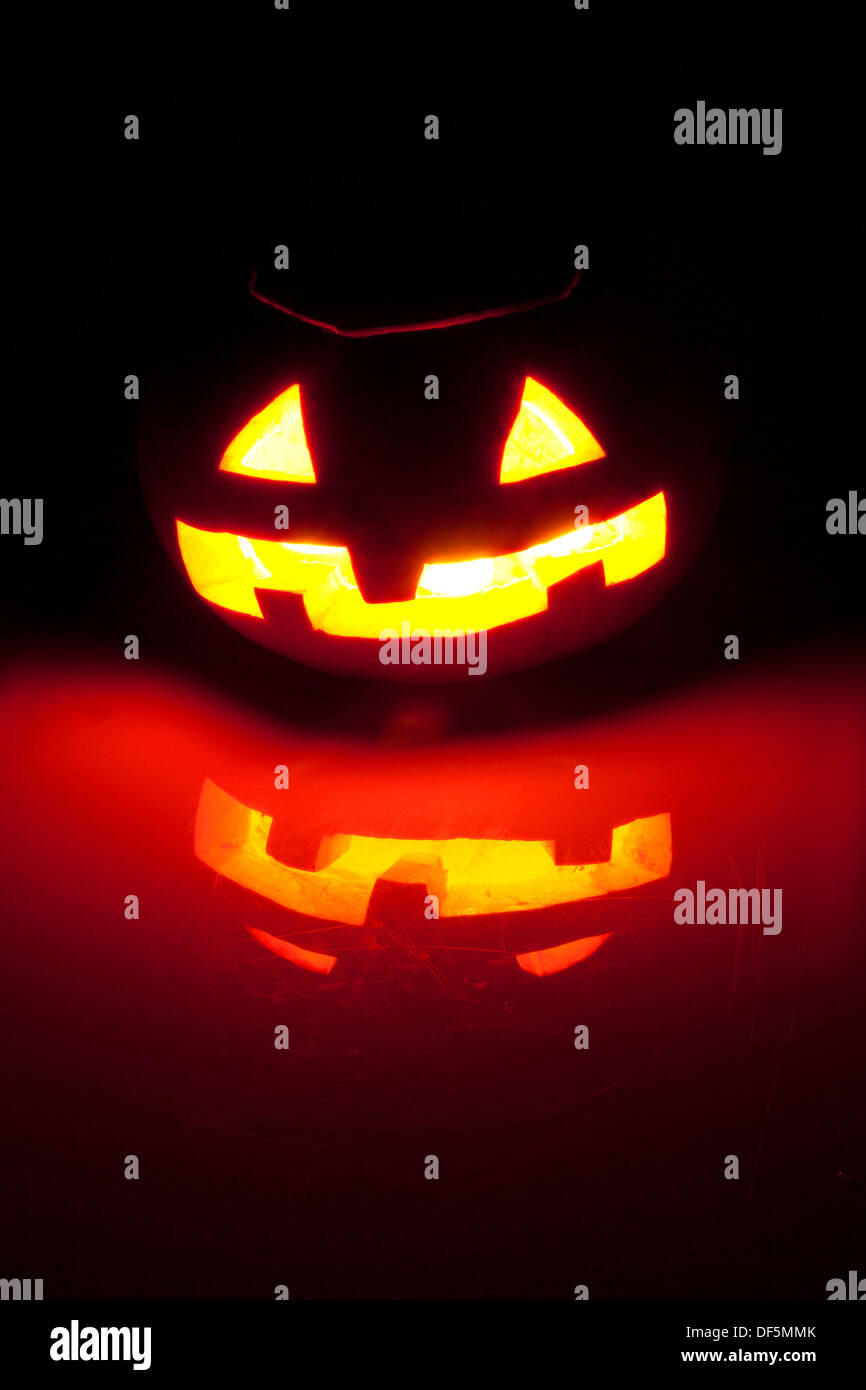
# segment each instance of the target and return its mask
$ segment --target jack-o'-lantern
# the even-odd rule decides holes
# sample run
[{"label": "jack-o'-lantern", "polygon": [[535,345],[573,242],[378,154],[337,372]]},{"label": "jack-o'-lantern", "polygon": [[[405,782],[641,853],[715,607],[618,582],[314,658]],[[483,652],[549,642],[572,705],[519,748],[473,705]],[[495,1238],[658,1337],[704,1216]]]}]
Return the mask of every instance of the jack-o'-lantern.
[{"label": "jack-o'-lantern", "polygon": [[266,350],[255,380],[241,341],[243,389],[237,367],[193,409],[170,383],[148,425],[144,457],[145,486],[163,542],[193,588],[221,619],[267,647],[320,669],[390,680],[451,680],[527,667],[607,639],[646,611],[683,571],[707,530],[701,451],[680,419],[626,381],[599,389],[598,368],[587,369],[593,340],[551,358],[507,323],[532,313],[358,333],[301,324],[269,301],[250,301]]}]

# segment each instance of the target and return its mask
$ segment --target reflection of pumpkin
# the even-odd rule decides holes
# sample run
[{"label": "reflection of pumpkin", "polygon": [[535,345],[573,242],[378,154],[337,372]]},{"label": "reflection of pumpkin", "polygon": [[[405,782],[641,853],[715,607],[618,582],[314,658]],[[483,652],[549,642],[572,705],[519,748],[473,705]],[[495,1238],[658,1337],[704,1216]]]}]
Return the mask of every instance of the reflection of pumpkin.
[{"label": "reflection of pumpkin", "polygon": [[[671,861],[670,817],[666,813],[613,827],[611,858],[598,864],[556,864],[554,846],[546,842],[463,838],[414,840],[347,834],[325,835],[320,842],[315,870],[300,869],[281,863],[267,850],[272,818],[249,808],[206,779],[202,789],[196,820],[196,855],[226,877],[294,911],[317,918],[357,925],[364,924],[375,884],[379,881],[420,885],[435,896],[440,917],[485,916],[544,908],[630,889],[668,875]],[[553,973],[583,958],[604,941],[603,936],[516,955],[521,968],[539,975]],[[268,947],[312,970],[328,974],[337,958],[313,952],[256,930],[252,933]]]},{"label": "reflection of pumpkin", "polygon": [[[656,418],[623,423],[595,410],[583,390],[577,414],[568,373],[543,381],[526,369],[517,351],[486,353],[490,324],[381,335],[364,341],[338,339],[308,373],[270,360],[258,383],[209,405],[215,418],[194,438],[195,423],[178,426],[177,392],[148,430],[144,481],[163,540],[195,589],[226,621],[264,645],[318,667],[388,679],[465,678],[466,664],[414,665],[379,661],[382,634],[487,632],[487,668],[493,675],[597,643],[635,620],[678,576],[700,539],[694,506],[701,460],[671,458],[690,447],[681,420],[669,445]],[[441,375],[441,398],[426,399],[424,387],[432,361]]]},{"label": "reflection of pumpkin", "polygon": [[[491,784],[490,764],[483,758],[451,779],[462,800],[459,813],[448,807],[446,782],[438,793],[432,782],[436,755],[419,760],[427,809],[407,815],[404,802],[405,774],[390,780],[353,760],[352,787],[345,787],[346,765],[342,758],[299,773],[296,791],[267,792],[242,777],[238,796],[206,777],[201,789],[195,822],[195,854],[208,868],[286,912],[285,934],[248,926],[251,935],[270,950],[314,973],[329,974],[347,945],[356,945],[379,915],[441,945],[480,949],[498,942],[512,950],[521,969],[539,976],[556,973],[593,953],[610,933],[583,935],[589,922],[579,920],[582,903],[634,890],[668,876],[672,855],[670,814],[630,815],[624,823],[607,823],[610,801],[582,837],[566,819],[563,836],[555,834],[563,812],[540,811],[532,789],[537,780],[525,764],[520,768],[533,811],[505,814],[499,774]],[[580,826],[590,793],[574,791],[562,768],[553,782],[544,768],[540,785],[552,802],[568,807]],[[387,884],[392,895],[390,909],[374,899]],[[459,827],[498,833],[454,835]],[[435,921],[427,908],[435,900]]]}]

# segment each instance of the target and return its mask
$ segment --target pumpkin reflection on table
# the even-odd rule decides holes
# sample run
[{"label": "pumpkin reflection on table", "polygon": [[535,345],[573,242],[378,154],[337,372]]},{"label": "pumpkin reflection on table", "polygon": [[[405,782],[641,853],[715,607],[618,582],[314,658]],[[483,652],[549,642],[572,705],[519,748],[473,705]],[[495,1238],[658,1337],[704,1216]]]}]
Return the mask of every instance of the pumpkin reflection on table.
[{"label": "pumpkin reflection on table", "polygon": [[[6,767],[17,795],[4,811],[4,844],[18,866],[8,911],[27,913],[28,931],[6,935],[9,1045],[21,1060],[8,1100],[9,1125],[29,1134],[28,1163],[15,1177],[23,1211],[38,1202],[47,1228],[68,1238],[51,1249],[52,1288],[95,1296],[261,1297],[262,1267],[298,1270],[296,1297],[563,1297],[583,1273],[595,1297],[644,1297],[650,1263],[657,1293],[689,1294],[697,1257],[687,1237],[697,1207],[712,1224],[712,1266],[701,1265],[706,1296],[807,1295],[817,1263],[840,1259],[855,1191],[829,1189],[851,1160],[828,1073],[842,1082],[860,1007],[852,984],[863,780],[856,756],[860,676],[844,665],[811,677],[799,662],[741,681],[736,693],[716,682],[635,711],[504,735],[453,737],[429,718],[430,742],[407,741],[425,722],[416,711],[384,724],[377,739],[350,740],[271,721],[173,677],[88,665],[74,674],[45,663],[7,678],[1,712],[19,731]],[[449,854],[457,841],[492,853],[517,842],[547,886],[568,866],[614,862],[615,827],[669,817],[671,872],[601,895],[531,907],[523,880],[515,910],[447,916]],[[363,921],[326,921],[244,886],[196,857],[196,819],[209,786],[232,798],[232,815],[257,821],[269,858],[310,886],[323,840],[331,870],[359,843],[385,846],[386,872],[362,874]],[[784,930],[675,925],[672,892],[700,877],[719,885],[784,886]],[[132,1204],[92,1172],[94,1154],[130,1152],[131,1134],[146,1156],[148,1182]],[[439,1153],[445,1204],[410,1186],[413,1164]],[[735,1204],[715,1173],[719,1154],[744,1155],[745,1197]],[[337,960],[325,974],[273,951],[281,942]],[[804,796],[801,749],[822,728],[822,756]],[[583,958],[549,975],[531,967],[572,942]],[[63,1072],[50,1107],[32,1108],[32,1086]],[[340,1227],[340,1258],[322,1244],[322,1210]],[[801,1018],[810,1038],[793,1068],[789,1037]],[[521,868],[518,856],[486,877],[492,892]],[[787,1260],[778,1261],[778,1202],[787,1212]],[[124,921],[122,903],[131,891],[140,897],[140,920]],[[121,1284],[112,1261],[120,1233],[128,1251]],[[428,920],[424,900],[438,889],[447,911]],[[275,1026],[290,1028],[291,1052],[274,1052]],[[32,1234],[9,1231],[10,1249],[32,1249]],[[473,1257],[455,1267],[452,1251],[468,1239]],[[574,1051],[576,1027],[588,1028],[589,1050]],[[87,1242],[77,1242],[78,1211],[87,1212]],[[741,1263],[745,1240],[757,1253],[747,1270]],[[289,768],[289,787],[274,785],[279,766]],[[589,768],[588,788],[574,786],[580,766]],[[69,1161],[57,1168],[57,1134]],[[575,1181],[594,1201],[574,1201]]]}]

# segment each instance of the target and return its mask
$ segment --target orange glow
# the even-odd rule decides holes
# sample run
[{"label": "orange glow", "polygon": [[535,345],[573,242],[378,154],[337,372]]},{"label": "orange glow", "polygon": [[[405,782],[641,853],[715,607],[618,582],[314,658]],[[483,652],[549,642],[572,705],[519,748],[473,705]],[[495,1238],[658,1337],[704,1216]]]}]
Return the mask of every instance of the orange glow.
[{"label": "orange glow", "polygon": [[295,384],[282,393],[247,423],[226,448],[219,466],[222,471],[252,475],[263,479],[315,484],[316,476],[304,433],[299,386]]},{"label": "orange glow", "polygon": [[267,949],[282,958],[311,972],[328,975],[338,961],[336,957],[299,947],[288,941],[261,930],[248,927],[246,929],[250,936]]},{"label": "orange glow", "polygon": [[384,629],[399,630],[407,620],[413,628],[476,631],[488,630],[547,610],[547,587],[601,560],[606,585],[622,582],[645,571],[664,557],[666,546],[666,509],[664,493],[659,493],[613,519],[580,527],[540,545],[498,557],[424,566],[413,600],[367,604],[357,587],[348,548],[246,539],[229,533],[203,531],[177,521],[178,545],[192,586],[203,598],[229,610],[262,619],[256,588],[299,594],[312,627],[330,635],[378,639]]},{"label": "orange glow", "polygon": [[533,378],[526,377],[521,405],[505,446],[500,471],[500,482],[506,484],[567,468],[604,457],[605,453],[596,439],[579,418],[556,396]]},{"label": "orange glow", "polygon": [[516,959],[519,966],[526,972],[541,977],[557,973],[591,956],[614,933],[606,933],[598,936],[585,938],[558,946],[517,955]]},{"label": "orange glow", "polygon": [[556,865],[554,842],[484,839],[403,839],[340,834],[322,836],[315,870],[296,869],[273,858],[267,848],[273,818],[251,809],[206,778],[201,791],[195,826],[195,853],[199,859],[225,877],[289,909],[312,917],[354,925],[363,925],[376,881],[419,884],[438,897],[440,917],[470,916],[544,908],[629,889],[668,875],[671,862],[671,817],[665,813],[613,828],[611,857],[606,862],[577,865]]}]

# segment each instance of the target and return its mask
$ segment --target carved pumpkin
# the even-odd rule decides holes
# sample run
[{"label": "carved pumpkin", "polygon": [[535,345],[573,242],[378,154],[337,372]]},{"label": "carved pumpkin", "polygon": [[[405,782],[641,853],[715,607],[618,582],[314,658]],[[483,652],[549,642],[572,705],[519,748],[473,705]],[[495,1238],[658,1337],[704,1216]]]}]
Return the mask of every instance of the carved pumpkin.
[{"label": "carved pumpkin", "polygon": [[673,431],[659,401],[611,407],[617,391],[581,379],[591,341],[574,367],[530,348],[500,319],[361,335],[320,332],[254,301],[262,342],[255,345],[263,364],[255,381],[240,337],[237,348],[245,367],[226,370],[228,390],[206,393],[206,406],[184,404],[189,373],[155,392],[144,453],[144,484],[164,543],[196,592],[222,618],[255,641],[315,667],[383,679],[464,679],[471,668],[460,635],[485,633],[484,667],[496,675],[603,641],[642,614],[680,574],[702,540],[707,520],[701,464],[680,419]]}]

